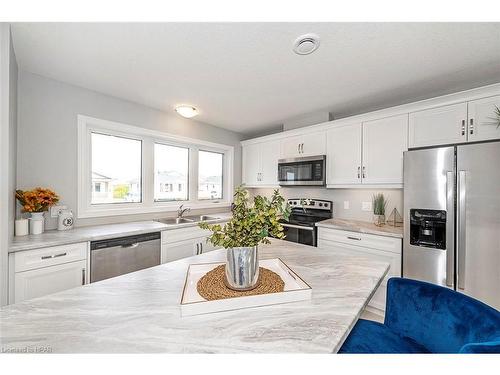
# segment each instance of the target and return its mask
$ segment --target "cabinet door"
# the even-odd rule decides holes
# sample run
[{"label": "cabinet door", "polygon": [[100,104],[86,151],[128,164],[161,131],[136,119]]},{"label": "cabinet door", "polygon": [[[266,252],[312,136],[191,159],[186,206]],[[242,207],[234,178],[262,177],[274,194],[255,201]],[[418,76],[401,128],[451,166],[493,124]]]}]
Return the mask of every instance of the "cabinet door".
[{"label": "cabinet door", "polygon": [[362,157],[363,161],[362,170],[362,183],[367,184],[403,184],[403,153],[407,148],[407,141],[408,117],[406,114],[363,123],[363,148]]},{"label": "cabinet door", "polygon": [[273,141],[265,142],[261,144],[261,150],[260,154],[261,158],[261,166],[260,170],[261,174],[261,179],[260,184],[265,185],[278,186],[278,161],[280,157],[280,149],[281,141],[277,140],[278,141]]},{"label": "cabinet door", "polygon": [[202,240],[198,238],[199,239],[191,239],[174,243],[169,243],[165,244],[165,254],[164,258],[165,262],[169,262],[188,257],[196,255],[197,249],[196,244],[199,244]]},{"label": "cabinet door", "polygon": [[284,158],[308,156],[324,155],[326,151],[325,132],[315,132],[317,133],[306,134],[297,136],[289,137],[283,139],[281,149],[281,156]]},{"label": "cabinet door", "polygon": [[242,149],[242,182],[248,187],[255,186],[259,185],[260,181],[260,174],[261,148],[260,144],[251,144],[249,145],[245,145]]},{"label": "cabinet door", "polygon": [[330,129],[327,133],[327,185],[346,185],[361,184],[361,124],[351,124],[349,125],[341,126]]},{"label": "cabinet door", "polygon": [[493,139],[500,139],[500,126],[497,126],[498,122],[498,116],[495,120],[495,111],[496,107],[500,108],[500,96],[496,96],[468,102],[468,113],[469,117],[468,130],[468,141],[477,141]]},{"label": "cabinet door", "polygon": [[85,259],[80,261],[72,262],[15,273],[15,288],[14,302],[17,303],[21,301],[46,295],[83,285],[85,284],[87,276]]},{"label": "cabinet door", "polygon": [[415,112],[409,114],[409,147],[419,147],[466,142],[467,138],[466,130],[467,114],[467,102]]}]

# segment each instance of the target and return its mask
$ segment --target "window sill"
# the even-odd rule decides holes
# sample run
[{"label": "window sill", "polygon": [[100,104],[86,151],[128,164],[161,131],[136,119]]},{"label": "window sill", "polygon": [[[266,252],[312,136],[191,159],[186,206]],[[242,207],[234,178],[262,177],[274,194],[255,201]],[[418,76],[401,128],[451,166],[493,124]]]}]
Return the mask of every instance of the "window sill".
[{"label": "window sill", "polygon": [[145,214],[167,212],[176,212],[181,204],[194,210],[213,208],[222,208],[231,206],[231,202],[224,201],[220,202],[213,202],[209,201],[205,202],[198,202],[194,203],[187,201],[176,201],[174,202],[155,202],[155,205],[147,207],[142,206],[138,207],[123,207],[99,209],[98,207],[93,207],[86,210],[79,211],[77,214],[77,218],[85,218],[106,217],[136,214]]}]

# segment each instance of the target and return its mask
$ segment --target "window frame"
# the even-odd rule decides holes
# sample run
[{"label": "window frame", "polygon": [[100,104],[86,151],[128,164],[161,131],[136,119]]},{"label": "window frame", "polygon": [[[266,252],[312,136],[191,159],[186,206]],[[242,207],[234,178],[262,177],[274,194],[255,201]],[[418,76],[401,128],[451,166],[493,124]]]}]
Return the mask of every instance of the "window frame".
[{"label": "window frame", "polygon": [[[231,206],[234,186],[234,147],[227,145],[181,136],[121,123],[91,117],[83,115],[78,115],[78,158],[77,217],[82,218],[101,217],[134,214],[176,211],[180,204],[196,209],[227,207]],[[129,202],[92,205],[91,200],[92,189],[91,168],[91,132],[109,135],[142,140],[141,181],[142,185],[141,190],[142,202]],[[188,201],[154,201],[154,143],[189,148],[189,153]],[[198,199],[198,150],[223,153],[223,186],[222,199]]]}]

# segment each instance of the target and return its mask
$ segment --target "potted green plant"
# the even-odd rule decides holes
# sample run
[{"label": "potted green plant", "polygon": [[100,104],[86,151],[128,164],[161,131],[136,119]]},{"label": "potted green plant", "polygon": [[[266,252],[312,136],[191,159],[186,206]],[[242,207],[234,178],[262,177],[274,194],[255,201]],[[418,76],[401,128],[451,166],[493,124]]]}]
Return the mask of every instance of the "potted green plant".
[{"label": "potted green plant", "polygon": [[372,201],[373,209],[373,220],[375,225],[380,226],[384,224],[385,222],[385,212],[387,204],[388,201],[387,201],[382,193],[378,193],[378,194],[373,195]]},{"label": "potted green plant", "polygon": [[271,243],[268,237],[283,239],[285,235],[279,219],[289,220],[290,208],[277,189],[270,199],[259,195],[254,197],[252,202],[246,189],[241,186],[235,190],[232,212],[233,216],[231,220],[223,226],[219,224],[211,224],[204,222],[199,224],[200,228],[210,230],[212,233],[207,240],[216,246],[220,246],[226,249],[226,255],[225,280],[226,286],[234,290],[250,290],[256,287],[259,274],[258,245]]}]

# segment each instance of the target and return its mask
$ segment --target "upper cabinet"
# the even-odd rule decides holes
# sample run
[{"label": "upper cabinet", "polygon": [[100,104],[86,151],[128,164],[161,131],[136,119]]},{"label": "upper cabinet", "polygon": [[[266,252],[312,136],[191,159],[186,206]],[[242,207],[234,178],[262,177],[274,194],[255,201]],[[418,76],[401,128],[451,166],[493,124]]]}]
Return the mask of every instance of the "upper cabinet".
[{"label": "upper cabinet", "polygon": [[326,157],[327,172],[326,177],[327,181],[327,185],[348,185],[361,183],[361,160],[362,124],[350,124],[336,127],[327,131],[327,159]]},{"label": "upper cabinet", "polygon": [[467,139],[467,132],[466,128],[467,118],[467,102],[435,108],[414,112],[409,114],[409,147],[411,148],[465,142]]},{"label": "upper cabinet", "polygon": [[283,139],[281,145],[281,154],[282,158],[289,158],[305,156],[309,156],[324,155],[326,152],[326,147],[325,132],[316,132],[313,133],[289,137]]},{"label": "upper cabinet", "polygon": [[242,148],[242,182],[248,187],[278,186],[277,176],[278,166],[278,160],[280,157],[280,140],[273,140],[259,143],[244,145]]},{"label": "upper cabinet", "polygon": [[410,113],[409,118],[409,148],[480,141],[494,139],[500,139],[500,127],[497,127],[494,119],[496,106],[500,108],[500,96],[494,96],[476,100]]},{"label": "upper cabinet", "polygon": [[498,116],[495,121],[495,112],[496,108],[500,108],[500,95],[468,102],[468,141],[479,141],[500,138],[500,128],[498,125]]},{"label": "upper cabinet", "polygon": [[408,116],[405,114],[366,122],[359,124],[352,124],[335,127],[327,131],[327,187],[361,187],[367,185],[393,187],[401,187],[403,182],[403,153],[407,148],[407,132]]},{"label": "upper cabinet", "polygon": [[363,162],[361,174],[363,184],[403,184],[403,152],[407,150],[408,119],[408,115],[404,114],[363,123],[363,145],[362,158]]}]

